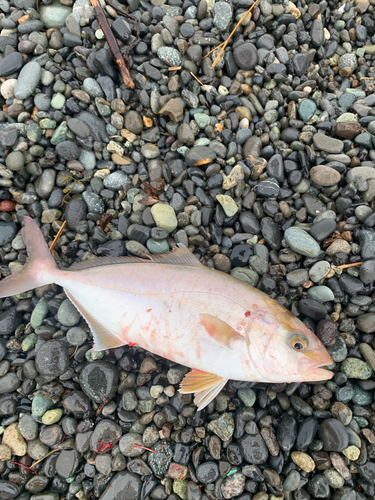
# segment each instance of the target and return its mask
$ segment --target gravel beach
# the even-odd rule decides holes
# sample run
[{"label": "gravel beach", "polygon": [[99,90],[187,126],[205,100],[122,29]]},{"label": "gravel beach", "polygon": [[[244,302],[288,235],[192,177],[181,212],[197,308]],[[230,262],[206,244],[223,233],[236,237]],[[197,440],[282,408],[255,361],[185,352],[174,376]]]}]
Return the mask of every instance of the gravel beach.
[{"label": "gravel beach", "polygon": [[203,264],[255,286],[293,312],[317,335],[332,356],[334,377],[325,383],[260,384],[230,381],[212,403],[199,413],[191,395],[180,394],[177,388],[189,370],[131,345],[95,353],[89,327],[58,285],[50,285],[0,300],[0,500],[316,500],[373,500],[375,486],[375,0],[322,1],[254,0],[125,0],[100,3],[128,68],[135,88],[124,83],[90,0],[0,0],[0,278],[18,271],[26,261],[26,250],[20,232],[25,215],[36,219],[59,267],[106,256],[162,254],[182,242]]}]

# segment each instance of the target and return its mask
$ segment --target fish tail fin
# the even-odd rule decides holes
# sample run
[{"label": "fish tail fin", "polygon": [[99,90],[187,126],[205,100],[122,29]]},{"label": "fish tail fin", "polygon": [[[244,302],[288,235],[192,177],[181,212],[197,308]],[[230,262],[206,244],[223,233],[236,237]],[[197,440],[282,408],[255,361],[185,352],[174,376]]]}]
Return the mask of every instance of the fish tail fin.
[{"label": "fish tail fin", "polygon": [[54,282],[53,271],[58,269],[45,241],[42,233],[35,221],[29,217],[25,217],[25,224],[21,232],[22,238],[26,246],[29,258],[27,264],[19,271],[7,277],[0,281],[0,298],[11,296],[20,293],[31,290],[37,287],[49,284]]}]

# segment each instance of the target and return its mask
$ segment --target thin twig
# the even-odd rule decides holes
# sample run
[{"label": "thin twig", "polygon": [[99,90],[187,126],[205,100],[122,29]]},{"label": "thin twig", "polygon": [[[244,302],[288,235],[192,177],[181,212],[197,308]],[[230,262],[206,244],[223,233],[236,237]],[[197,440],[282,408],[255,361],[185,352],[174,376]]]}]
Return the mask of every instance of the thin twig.
[{"label": "thin twig", "polygon": [[336,269],[343,269],[348,268],[362,266],[360,265],[364,264],[364,261],[363,261],[361,262],[360,262],[348,264],[337,266]]},{"label": "thin twig", "polygon": [[179,66],[170,66],[172,67],[168,67],[168,71],[172,71],[179,70],[183,67]]},{"label": "thin twig", "polygon": [[109,25],[108,21],[102,8],[98,0],[90,0],[93,7],[99,24],[104,34],[110,50],[113,57],[117,65],[123,80],[123,81],[128,88],[136,88],[130,74],[129,70],[126,64],[123,56],[121,52],[116,39]]},{"label": "thin twig", "polygon": [[137,448],[140,448],[148,451],[154,453],[159,453],[156,451],[151,449],[144,446],[140,445],[136,443],[133,446]]},{"label": "thin twig", "polygon": [[245,13],[241,18],[229,36],[223,44],[223,45],[219,53],[215,59],[211,67],[215,67],[219,60],[222,54],[229,42],[229,41],[243,21],[252,10],[259,1],[260,0],[255,0],[255,1],[251,7]]},{"label": "thin twig", "polygon": [[204,87],[207,92],[211,95],[211,93],[207,87],[191,72],[190,73],[198,82],[199,83]]},{"label": "thin twig", "polygon": [[66,224],[66,221],[64,221],[61,226],[56,235],[52,243],[49,248],[49,249],[51,252],[54,248]]},{"label": "thin twig", "polygon": [[50,452],[44,457],[36,462],[32,465],[32,469],[34,467],[41,462],[46,458],[52,454],[58,451],[62,451],[58,449],[55,449]]},{"label": "thin twig", "polygon": [[76,346],[76,347],[73,354],[69,357],[71,358],[74,357],[74,356],[76,353],[78,349],[78,346]]}]

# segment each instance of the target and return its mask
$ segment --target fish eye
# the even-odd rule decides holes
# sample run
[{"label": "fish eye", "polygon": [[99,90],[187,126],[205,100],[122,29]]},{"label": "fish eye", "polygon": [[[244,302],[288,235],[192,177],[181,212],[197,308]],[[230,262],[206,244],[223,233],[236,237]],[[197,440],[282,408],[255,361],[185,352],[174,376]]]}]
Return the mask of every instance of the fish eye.
[{"label": "fish eye", "polygon": [[306,349],[308,345],[308,341],[307,341],[306,337],[305,337],[301,335],[295,335],[297,336],[293,336],[291,340],[291,344],[294,350],[299,351]]}]

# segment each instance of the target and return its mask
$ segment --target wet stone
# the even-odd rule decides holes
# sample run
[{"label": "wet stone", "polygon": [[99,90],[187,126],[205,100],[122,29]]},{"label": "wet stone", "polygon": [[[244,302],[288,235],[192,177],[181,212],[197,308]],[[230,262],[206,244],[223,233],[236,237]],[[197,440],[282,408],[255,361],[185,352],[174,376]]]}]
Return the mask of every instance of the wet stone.
[{"label": "wet stone", "polygon": [[269,453],[262,436],[259,433],[254,435],[248,435],[243,437],[238,440],[241,448],[241,453],[244,458],[248,463],[258,465],[264,464],[267,461]]},{"label": "wet stone", "polygon": [[168,469],[173,457],[173,451],[171,446],[169,442],[163,440],[155,444],[153,448],[157,453],[152,453],[149,455],[148,462],[151,468],[156,475],[165,474]]},{"label": "wet stone", "polygon": [[326,451],[335,451],[339,452],[348,446],[349,440],[348,435],[344,426],[341,422],[335,419],[327,419],[322,422],[319,428],[319,439],[321,439],[323,443],[323,449]]},{"label": "wet stone", "polygon": [[124,487],[126,484],[126,498],[130,500],[138,500],[141,494],[142,484],[140,477],[137,475],[127,471],[120,471],[112,478],[110,483],[102,494],[100,498],[102,500],[119,500],[123,497]]},{"label": "wet stone", "polygon": [[209,461],[201,464],[197,467],[196,471],[197,479],[203,484],[207,484],[215,482],[219,476],[219,470],[218,466],[215,462]]},{"label": "wet stone", "polygon": [[68,351],[57,341],[49,341],[41,346],[36,355],[35,360],[36,368],[40,374],[47,376],[58,376],[64,374],[68,368],[69,364]]},{"label": "wet stone", "polygon": [[102,403],[104,401],[110,401],[115,393],[117,388],[118,377],[118,373],[115,367],[110,363],[103,361],[95,361],[85,366],[80,375],[80,382],[82,390],[86,393],[88,397],[98,403]]},{"label": "wet stone", "polygon": [[249,43],[244,43],[235,48],[233,52],[233,56],[235,61],[239,68],[246,70],[250,70],[254,68],[258,62],[258,53],[256,48],[253,44]]}]

